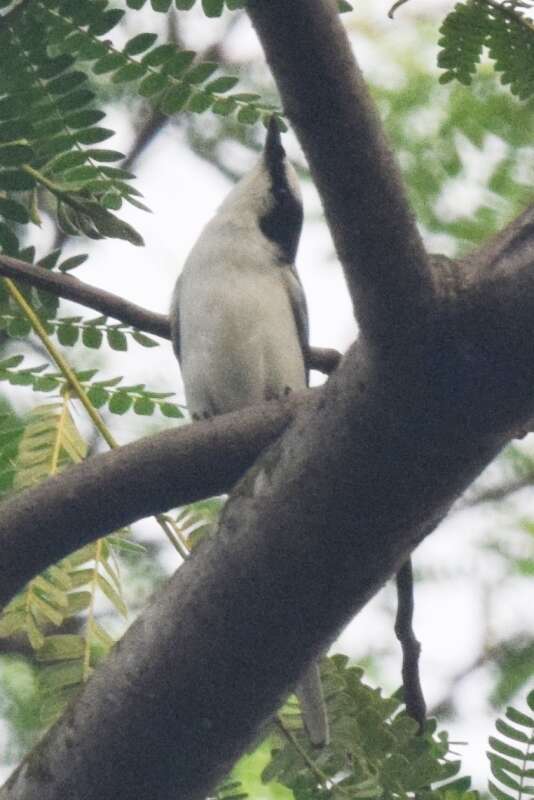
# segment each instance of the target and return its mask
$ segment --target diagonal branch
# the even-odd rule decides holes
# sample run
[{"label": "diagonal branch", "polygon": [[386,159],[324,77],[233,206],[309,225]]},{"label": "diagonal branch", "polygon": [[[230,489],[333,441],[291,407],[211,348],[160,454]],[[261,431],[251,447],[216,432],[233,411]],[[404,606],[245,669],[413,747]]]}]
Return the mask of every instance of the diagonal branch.
[{"label": "diagonal branch", "polygon": [[119,296],[88,284],[71,275],[47,270],[41,267],[33,265],[0,253],[0,274],[29,284],[51,292],[60,297],[71,300],[147,332],[167,339],[171,338],[168,319],[165,315],[152,312],[130,302]]},{"label": "diagonal branch", "polygon": [[[49,291],[60,297],[68,299],[112,317],[143,331],[170,340],[170,330],[168,316],[147,310],[116,295],[86,283],[68,274],[53,272],[0,253],[0,274]],[[336,350],[329,348],[310,348],[308,354],[308,364],[311,369],[315,369],[329,375],[337,366],[341,357]]]},{"label": "diagonal branch", "polygon": [[[517,272],[520,291],[512,292],[514,265],[508,278],[506,298],[488,292],[493,303],[490,323],[478,314],[476,284],[465,297],[451,285],[447,298],[438,297],[427,319],[421,319],[434,290],[405,207],[395,202],[396,171],[363,164],[364,156],[383,152],[375,115],[369,129],[368,101],[339,25],[333,0],[248,0],[252,16],[263,37],[288,110],[304,142],[335,233],[366,328],[364,340],[352,348],[329,381],[298,410],[294,419],[235,487],[222,515],[219,531],[172,578],[87,684],[81,696],[0,791],[0,800],[42,800],[151,797],[190,800],[205,797],[245,749],[309,663],[403,563],[461,493],[510,438],[510,430],[532,417],[534,288],[532,269]],[[162,460],[166,433],[154,449],[148,444],[136,472],[117,481],[107,508],[100,493],[112,475],[103,476],[96,458],[90,478],[93,501],[87,509],[103,528],[107,518],[117,525],[116,507],[126,514],[127,503],[160,492],[158,502],[176,501],[178,481],[190,479],[177,473],[175,462]],[[77,496],[71,489],[49,517],[46,493],[39,514],[59,539],[65,534],[64,519]],[[380,347],[368,348],[369,338],[379,344],[397,321],[400,329],[385,342],[393,347],[420,333],[414,348],[406,348],[401,365]],[[213,452],[214,438],[203,468],[225,471],[225,450]],[[361,181],[375,176],[383,192],[383,214],[375,187]],[[18,520],[15,514],[5,535],[15,537]],[[46,549],[45,536],[32,537],[32,545]],[[336,191],[346,206],[337,220]],[[239,411],[237,428],[249,417]]]},{"label": "diagonal branch", "polygon": [[339,17],[335,0],[250,0],[247,7],[277,81],[285,111],[294,127],[309,163],[312,176],[320,193],[329,225],[346,277],[363,335],[374,344],[390,347],[417,336],[425,319],[434,291],[432,276],[395,160],[386,142],[377,112],[365,84]]},{"label": "diagonal branch", "polygon": [[[85,544],[142,518],[210,496],[229,491],[262,450],[281,434],[291,419],[297,406],[304,401],[302,396],[293,395],[283,401],[270,401],[233,414],[159,433],[87,460],[3,502],[0,520],[0,545],[3,555],[0,571],[0,608],[32,577]],[[39,536],[35,536],[36,509],[39,509]]]}]

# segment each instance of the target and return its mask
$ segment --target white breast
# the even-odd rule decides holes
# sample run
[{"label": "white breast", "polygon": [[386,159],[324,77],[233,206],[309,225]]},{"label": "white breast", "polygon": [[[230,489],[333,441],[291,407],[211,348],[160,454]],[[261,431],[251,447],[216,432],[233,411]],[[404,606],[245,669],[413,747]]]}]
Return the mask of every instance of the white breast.
[{"label": "white breast", "polygon": [[226,224],[223,236],[202,235],[187,261],[180,282],[179,294],[181,367],[189,411],[199,416],[223,413],[306,386],[304,362],[292,309],[282,276],[282,270],[289,269],[276,261],[274,248],[262,237],[255,240],[242,236],[238,226],[233,229]]}]

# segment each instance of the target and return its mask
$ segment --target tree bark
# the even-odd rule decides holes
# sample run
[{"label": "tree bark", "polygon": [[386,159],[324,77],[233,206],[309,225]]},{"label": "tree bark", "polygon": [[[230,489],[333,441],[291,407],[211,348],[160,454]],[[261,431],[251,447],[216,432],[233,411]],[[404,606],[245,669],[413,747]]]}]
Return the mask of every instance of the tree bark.
[{"label": "tree bark", "polygon": [[[1,800],[129,798],[201,798],[207,794],[249,744],[309,663],[397,569],[516,430],[526,426],[534,413],[534,278],[531,211],[463,265],[425,258],[393,165],[353,61],[332,0],[250,0],[249,9],[318,184],[359,315],[363,333],[327,384],[298,408],[294,419],[236,486],[222,514],[217,537],[202,546],[158,594],[86,686],[76,702],[14,774],[0,793]],[[119,524],[127,505],[117,494],[119,509],[112,524]],[[335,126],[335,148],[326,132]],[[149,471],[150,492],[158,471]],[[95,488],[104,485],[95,470]],[[160,473],[168,487],[175,479]],[[171,501],[172,490],[158,501]]]}]

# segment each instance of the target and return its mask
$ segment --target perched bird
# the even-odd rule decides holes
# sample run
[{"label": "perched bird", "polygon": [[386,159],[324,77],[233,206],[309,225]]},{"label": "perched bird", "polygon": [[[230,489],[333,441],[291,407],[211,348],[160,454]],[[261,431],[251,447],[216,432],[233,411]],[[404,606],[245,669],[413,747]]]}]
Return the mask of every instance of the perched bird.
[{"label": "perched bird", "polygon": [[[269,124],[264,151],[253,169],[235,185],[196,242],[177,281],[170,310],[171,333],[174,349],[181,366],[187,404],[193,418],[198,419],[232,411],[263,400],[282,396],[289,391],[306,388],[308,380],[305,358],[308,346],[308,318],[305,297],[294,264],[303,221],[302,201],[296,172],[287,159],[274,116]],[[297,691],[306,728],[312,742],[320,746],[328,741],[328,725],[317,664],[313,663],[307,670]]]}]

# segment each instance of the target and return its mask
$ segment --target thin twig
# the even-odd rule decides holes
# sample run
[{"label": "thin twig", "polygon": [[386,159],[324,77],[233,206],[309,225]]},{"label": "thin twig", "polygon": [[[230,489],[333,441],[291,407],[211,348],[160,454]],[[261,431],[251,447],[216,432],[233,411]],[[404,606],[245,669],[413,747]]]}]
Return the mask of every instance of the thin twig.
[{"label": "thin twig", "polygon": [[[43,289],[50,291],[56,295],[93,309],[145,332],[153,334],[165,339],[170,339],[170,329],[168,316],[150,311],[130,302],[119,296],[90,285],[70,275],[50,271],[0,253],[0,275],[22,281]],[[310,348],[307,358],[307,363],[310,368],[329,374],[338,366],[341,356],[338,351],[328,348]]]},{"label": "thin twig", "polygon": [[410,557],[403,565],[397,574],[396,581],[398,604],[395,626],[395,633],[401,645],[403,657],[402,670],[402,676],[404,692],[404,700],[407,712],[419,725],[420,732],[422,731],[426,717],[426,705],[421,686],[419,671],[419,659],[421,647],[413,632],[413,616],[414,606],[412,565]]},{"label": "thin twig", "polygon": [[0,258],[0,275],[23,281],[37,287],[50,291],[56,295],[73,301],[133,326],[146,332],[168,339],[170,338],[169,320],[165,315],[152,312],[127,301],[121,297],[92,286],[70,275],[50,271],[2,254]]}]

